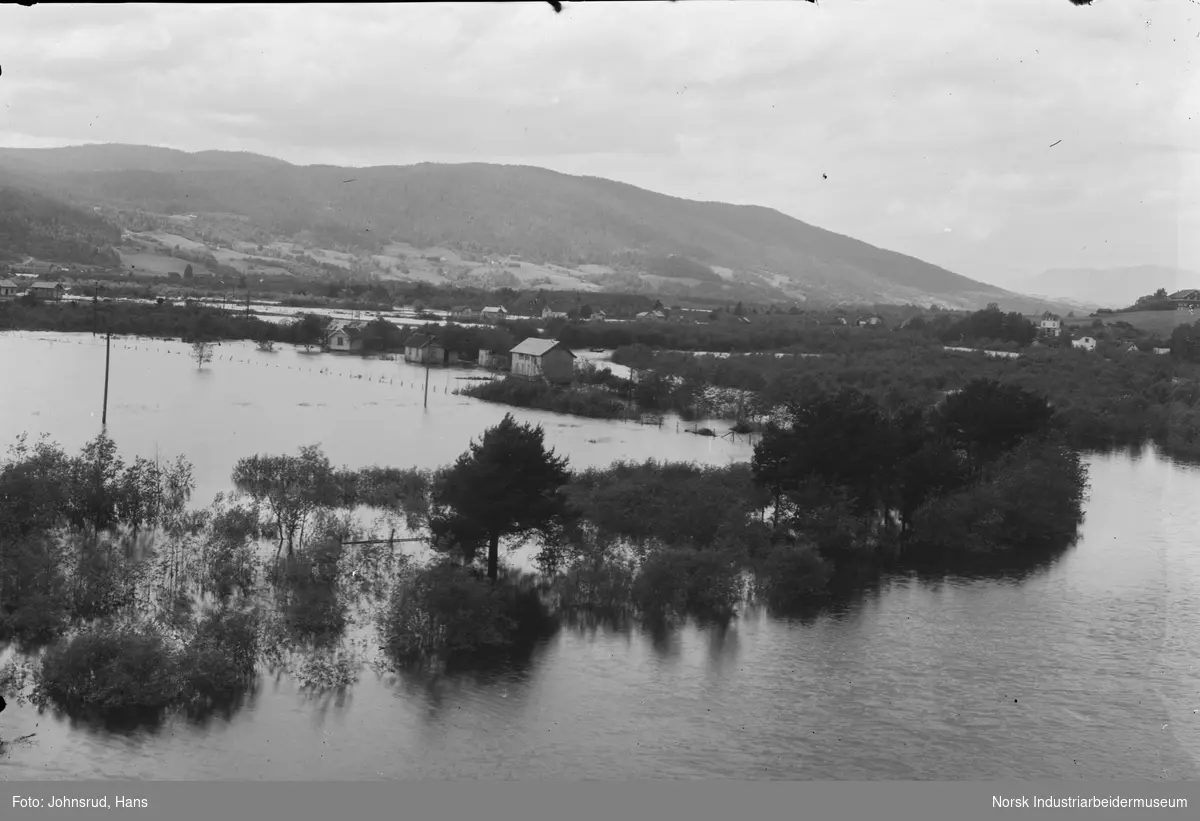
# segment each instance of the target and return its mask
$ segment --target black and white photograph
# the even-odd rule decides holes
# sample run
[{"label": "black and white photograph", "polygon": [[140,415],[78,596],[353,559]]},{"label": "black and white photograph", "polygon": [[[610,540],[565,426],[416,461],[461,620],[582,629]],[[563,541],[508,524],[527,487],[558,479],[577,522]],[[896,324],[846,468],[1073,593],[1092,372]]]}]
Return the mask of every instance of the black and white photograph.
[{"label": "black and white photograph", "polygon": [[[1167,801],[1154,787],[1200,780],[1200,1],[1186,0],[718,0],[562,2],[0,4],[0,780],[19,782],[954,782],[1142,783],[1120,800]],[[77,806],[66,791],[0,795],[0,814]],[[173,817],[135,797],[103,805],[130,818]],[[1185,817],[1186,798],[1182,804],[1119,804],[1136,817]]]}]

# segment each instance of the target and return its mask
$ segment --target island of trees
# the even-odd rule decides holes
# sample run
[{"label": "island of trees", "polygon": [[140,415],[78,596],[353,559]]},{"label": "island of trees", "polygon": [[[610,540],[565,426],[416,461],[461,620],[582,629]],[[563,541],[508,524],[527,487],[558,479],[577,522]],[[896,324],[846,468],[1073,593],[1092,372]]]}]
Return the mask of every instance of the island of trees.
[{"label": "island of trees", "polygon": [[[1087,478],[1079,456],[1064,436],[1063,418],[1044,397],[1007,382],[978,378],[933,405],[884,406],[867,393],[845,388],[789,403],[756,444],[752,461],[719,468],[651,461],[577,470],[545,444],[542,429],[506,418],[483,433],[454,463],[433,471],[391,467],[335,468],[318,448],[245,457],[233,467],[230,492],[202,511],[188,506],[194,485],[188,461],[124,463],[113,440],[102,434],[72,456],[50,441],[17,441],[0,470],[0,642],[15,642],[22,653],[0,673],[0,691],[77,715],[161,717],[167,711],[233,710],[266,670],[288,671],[310,687],[350,687],[365,663],[344,639],[357,628],[377,631],[384,667],[476,665],[519,652],[575,619],[637,620],[664,628],[682,619],[727,621],[744,608],[762,606],[780,614],[810,611],[886,573],[1045,562],[1072,544],[1081,518]],[[433,559],[419,562],[403,549],[406,538],[431,547]],[[529,560],[525,569],[508,561],[518,548]]]}]

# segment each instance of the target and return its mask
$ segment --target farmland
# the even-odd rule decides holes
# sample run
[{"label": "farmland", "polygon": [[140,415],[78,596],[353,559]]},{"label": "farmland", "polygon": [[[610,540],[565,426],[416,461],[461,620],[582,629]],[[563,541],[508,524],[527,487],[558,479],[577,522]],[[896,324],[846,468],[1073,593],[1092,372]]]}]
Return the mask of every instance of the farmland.
[{"label": "farmland", "polygon": [[1099,320],[1107,326],[1112,326],[1119,322],[1124,322],[1148,334],[1161,336],[1165,338],[1170,336],[1175,327],[1196,321],[1198,317],[1186,311],[1176,311],[1137,311],[1125,313],[1104,314],[1094,317],[1085,316],[1064,319],[1064,325],[1076,328],[1092,327],[1095,321]]}]

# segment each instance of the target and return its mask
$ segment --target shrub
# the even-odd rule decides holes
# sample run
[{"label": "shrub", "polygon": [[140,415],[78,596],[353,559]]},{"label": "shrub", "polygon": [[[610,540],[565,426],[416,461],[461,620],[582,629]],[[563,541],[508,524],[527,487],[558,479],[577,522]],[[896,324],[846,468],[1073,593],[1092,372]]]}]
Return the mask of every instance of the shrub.
[{"label": "shrub", "polygon": [[291,557],[286,558],[278,571],[279,592],[283,597],[283,611],[287,624],[297,635],[306,639],[322,641],[340,636],[347,624],[346,604],[338,594],[339,571],[338,566],[343,550],[340,541],[334,538],[325,538],[306,547]]},{"label": "shrub", "polygon": [[97,628],[79,634],[47,650],[41,662],[39,681],[41,692],[49,699],[63,707],[91,709],[104,712],[138,709],[160,710],[174,703],[180,695],[181,683],[173,652],[160,634],[132,629]]},{"label": "shrub", "polygon": [[557,623],[549,614],[537,591],[527,584],[505,577],[494,583],[472,568],[441,560],[414,571],[402,580],[394,591],[381,625],[385,650],[394,662],[403,663],[433,657],[448,661],[470,654],[483,654],[511,648],[521,642],[544,634]]},{"label": "shrub", "polygon": [[437,562],[418,571],[400,584],[394,593],[385,622],[385,647],[394,660],[405,661],[423,657],[447,655],[508,644],[514,625],[504,612],[504,603],[493,585],[469,569],[446,562]]},{"label": "shrub", "polygon": [[238,612],[219,610],[208,613],[200,620],[193,636],[180,655],[179,666],[184,698],[194,703],[210,704],[234,699],[250,687],[256,674],[259,644],[257,614],[253,612]]},{"label": "shrub", "polygon": [[48,644],[61,636],[68,624],[68,616],[66,607],[61,597],[44,594],[36,594],[26,598],[22,603],[11,612],[7,613],[0,611],[0,642],[13,638],[24,644],[34,646]]},{"label": "shrub", "polygon": [[788,545],[780,544],[770,550],[757,569],[755,575],[755,588],[771,609],[785,611],[797,608],[824,594],[831,575],[831,568],[815,549],[807,545]]},{"label": "shrub", "polygon": [[1078,453],[1057,441],[1034,440],[1024,443],[985,471],[981,481],[967,489],[934,500],[922,506],[914,517],[913,537],[917,542],[945,549],[969,551],[1026,550],[1066,544],[1076,535],[1087,487],[1086,469]]},{"label": "shrub", "polygon": [[677,618],[689,615],[699,618],[720,620],[732,617],[744,596],[740,569],[733,557],[723,551],[684,549],[655,550],[642,564],[633,582],[633,600],[639,611],[650,619]]},{"label": "shrub", "polygon": [[574,545],[574,554],[562,575],[557,578],[555,585],[561,607],[569,610],[586,609],[612,613],[623,610],[630,604],[636,567],[632,558],[605,541],[585,536]]},{"label": "shrub", "polygon": [[626,403],[608,390],[586,387],[559,387],[544,383],[509,377],[505,379],[483,382],[460,389],[460,394],[488,401],[520,407],[538,409],[593,418],[620,418],[627,414]]}]

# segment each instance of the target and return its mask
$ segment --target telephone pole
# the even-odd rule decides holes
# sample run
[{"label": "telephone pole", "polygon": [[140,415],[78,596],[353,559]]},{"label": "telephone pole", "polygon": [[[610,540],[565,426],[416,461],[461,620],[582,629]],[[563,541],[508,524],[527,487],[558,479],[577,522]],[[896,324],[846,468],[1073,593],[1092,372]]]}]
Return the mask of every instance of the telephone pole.
[{"label": "telephone pole", "polygon": [[97,336],[98,308],[98,283],[96,283],[94,287],[93,306],[93,336]]},{"label": "telephone pole", "polygon": [[109,371],[111,347],[111,330],[106,330],[106,354],[105,367],[104,390],[102,416],[102,426],[106,426],[107,412],[107,405],[109,382]]},{"label": "telephone pole", "polygon": [[427,351],[425,359],[425,375],[424,398],[424,408],[427,409],[428,403],[429,374],[430,370],[428,354]]}]

